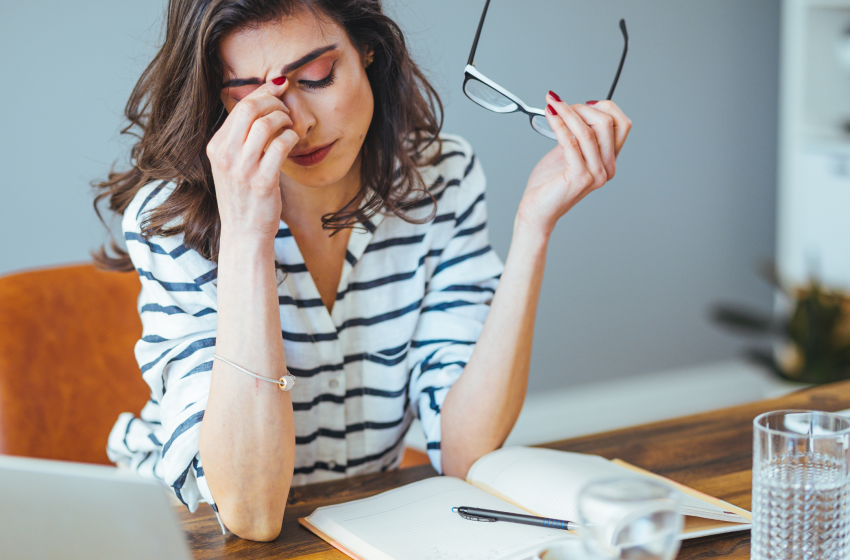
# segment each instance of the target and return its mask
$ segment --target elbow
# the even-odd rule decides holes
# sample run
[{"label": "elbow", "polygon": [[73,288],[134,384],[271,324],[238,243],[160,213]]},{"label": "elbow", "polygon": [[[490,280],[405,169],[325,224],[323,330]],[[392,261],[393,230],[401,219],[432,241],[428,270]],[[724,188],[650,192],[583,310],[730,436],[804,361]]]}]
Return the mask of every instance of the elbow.
[{"label": "elbow", "polygon": [[247,527],[243,530],[231,530],[235,535],[245,540],[260,542],[267,542],[274,541],[279,535],[281,531],[281,527],[275,528],[271,526],[266,527]]},{"label": "elbow", "polygon": [[476,450],[464,449],[444,449],[441,454],[441,467],[444,475],[455,477],[462,479],[466,479],[469,470],[476,461],[488,452],[477,452]]},{"label": "elbow", "polygon": [[467,466],[456,465],[450,461],[443,459],[442,462],[442,468],[444,476],[450,476],[462,479],[466,479],[471,463]]},{"label": "elbow", "polygon": [[477,460],[502,446],[504,439],[487,441],[471,440],[464,438],[456,438],[457,432],[448,431],[443,433],[441,459],[441,468],[444,475],[466,479],[468,472]]},{"label": "elbow", "polygon": [[261,542],[267,542],[275,540],[280,534],[282,528],[283,512],[263,511],[244,509],[235,512],[233,508],[222,508],[219,503],[219,514],[225,527],[231,532],[242,539]]}]

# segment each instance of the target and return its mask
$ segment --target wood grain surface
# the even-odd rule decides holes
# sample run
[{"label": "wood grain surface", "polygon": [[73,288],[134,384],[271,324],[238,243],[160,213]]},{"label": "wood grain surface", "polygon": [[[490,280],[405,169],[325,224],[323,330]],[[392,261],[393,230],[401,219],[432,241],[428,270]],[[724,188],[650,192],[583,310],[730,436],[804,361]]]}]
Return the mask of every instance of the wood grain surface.
[{"label": "wood grain surface", "polygon": [[[782,409],[800,409],[834,411],[850,408],[850,381],[800,391],[784,397],[621,430],[551,443],[544,446],[561,450],[597,454],[610,459],[619,458],[749,510],[751,504],[752,421],[759,413]],[[317,507],[362,498],[437,474],[428,465],[293,488],[290,493],[280,536],[276,541],[268,543],[245,541],[231,534],[223,535],[211,508],[204,503],[194,515],[181,508],[178,514],[188,537],[194,557],[198,559],[264,559],[341,560],[347,558],[299,525],[297,519],[308,515]],[[711,559],[745,560],[750,558],[749,531],[730,534],[685,541],[678,556],[680,560]]]}]

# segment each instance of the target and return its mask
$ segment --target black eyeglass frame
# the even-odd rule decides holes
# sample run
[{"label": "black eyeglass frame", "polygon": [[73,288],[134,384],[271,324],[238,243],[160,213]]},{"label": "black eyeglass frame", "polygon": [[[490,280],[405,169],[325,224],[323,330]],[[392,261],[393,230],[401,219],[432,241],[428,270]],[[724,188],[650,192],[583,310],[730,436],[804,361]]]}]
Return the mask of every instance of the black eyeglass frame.
[{"label": "black eyeglass frame", "polygon": [[[522,112],[528,115],[530,124],[535,131],[554,140],[556,135],[548,128],[541,130],[535,123],[535,117],[541,117],[545,120],[546,116],[543,110],[528,106],[517,97],[485,76],[475,68],[474,57],[483,25],[488,9],[490,0],[486,0],[485,4],[474,39],[466,67],[463,88],[464,93],[471,101],[488,110],[499,113],[506,113]],[[467,83],[471,80],[478,81],[512,101],[517,106],[501,111],[483,105],[474,99],[467,91]],[[628,50],[629,38],[625,20],[621,19],[618,23],[624,39],[624,46],[615,77],[606,99],[611,99],[619,80]]]}]

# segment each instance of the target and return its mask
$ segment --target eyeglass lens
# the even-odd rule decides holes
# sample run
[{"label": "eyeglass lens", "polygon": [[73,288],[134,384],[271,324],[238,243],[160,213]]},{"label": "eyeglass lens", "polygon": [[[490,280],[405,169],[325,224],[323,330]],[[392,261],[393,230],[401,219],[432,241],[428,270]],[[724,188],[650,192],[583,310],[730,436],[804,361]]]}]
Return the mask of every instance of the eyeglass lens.
[{"label": "eyeglass lens", "polygon": [[464,85],[464,90],[467,96],[476,103],[489,110],[502,113],[506,113],[516,111],[519,107],[510,99],[488,85],[476,79],[469,79]]},{"label": "eyeglass lens", "polygon": [[545,116],[539,115],[533,115],[531,118],[531,125],[536,131],[545,136],[551,139],[556,139],[556,136],[549,123]]},{"label": "eyeglass lens", "polygon": [[[464,85],[464,92],[472,101],[489,110],[501,113],[508,113],[516,111],[519,109],[518,105],[509,98],[485,83],[473,78],[466,81]],[[530,117],[533,129],[551,139],[557,139],[545,116],[533,114]]]}]

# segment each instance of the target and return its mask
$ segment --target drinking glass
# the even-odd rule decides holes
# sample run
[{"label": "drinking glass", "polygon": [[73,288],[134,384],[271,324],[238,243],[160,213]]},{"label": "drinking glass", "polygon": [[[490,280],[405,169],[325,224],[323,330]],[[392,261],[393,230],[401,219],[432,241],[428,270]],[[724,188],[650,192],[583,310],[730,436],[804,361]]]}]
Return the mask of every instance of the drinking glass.
[{"label": "drinking glass", "polygon": [[627,477],[591,482],[579,494],[579,521],[581,525],[581,537],[586,550],[592,557],[602,560],[671,560],[678,552],[683,521],[680,511],[682,497],[678,490],[657,481],[633,477]]},{"label": "drinking glass", "polygon": [[753,522],[751,545],[751,560],[846,560],[850,557],[848,484],[850,480],[850,420],[835,414],[814,411],[782,410],[759,415],[754,421],[753,487],[752,494]]}]

